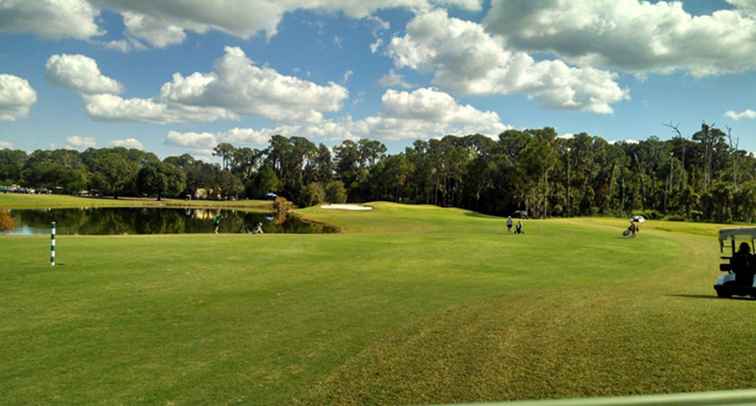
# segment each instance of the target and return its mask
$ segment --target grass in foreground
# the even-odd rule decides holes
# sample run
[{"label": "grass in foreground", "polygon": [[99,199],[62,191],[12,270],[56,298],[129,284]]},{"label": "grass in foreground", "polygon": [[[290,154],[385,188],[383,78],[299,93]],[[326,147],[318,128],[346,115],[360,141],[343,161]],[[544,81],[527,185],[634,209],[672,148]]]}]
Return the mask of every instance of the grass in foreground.
[{"label": "grass in foreground", "polygon": [[59,238],[60,269],[49,270],[46,238],[0,237],[0,291],[4,304],[0,309],[0,392],[7,403],[112,403],[395,404],[566,397],[747,388],[756,383],[756,336],[755,301],[714,299],[711,285],[717,274],[718,247],[714,237],[685,232],[684,226],[672,233],[645,227],[637,240],[618,239],[622,229],[604,220],[581,219],[527,222],[525,236],[514,237],[504,234],[504,220],[459,210],[377,203],[373,212],[344,212],[309,209],[299,211],[307,217],[341,226],[343,235],[199,235]]}]

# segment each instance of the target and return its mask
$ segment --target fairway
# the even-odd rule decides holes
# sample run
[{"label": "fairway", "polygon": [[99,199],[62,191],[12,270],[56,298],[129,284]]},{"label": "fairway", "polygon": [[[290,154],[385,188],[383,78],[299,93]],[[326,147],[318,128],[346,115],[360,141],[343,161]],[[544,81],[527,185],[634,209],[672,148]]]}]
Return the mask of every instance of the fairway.
[{"label": "fairway", "polygon": [[[343,233],[316,235],[215,235],[60,237],[57,244],[59,266],[53,272],[48,263],[49,237],[0,237],[0,394],[7,404],[138,403],[161,404],[405,404],[660,393],[749,388],[756,386],[756,300],[716,300],[712,285],[719,272],[716,225],[648,222],[637,239],[619,239],[625,220],[601,219],[528,220],[523,236],[506,235],[503,219],[456,209],[374,202],[372,212],[353,212],[312,208],[298,211],[303,217],[339,226]],[[17,207],[18,202],[0,198],[0,207]],[[83,204],[76,198],[60,205]],[[24,203],[37,208],[47,203]]]}]

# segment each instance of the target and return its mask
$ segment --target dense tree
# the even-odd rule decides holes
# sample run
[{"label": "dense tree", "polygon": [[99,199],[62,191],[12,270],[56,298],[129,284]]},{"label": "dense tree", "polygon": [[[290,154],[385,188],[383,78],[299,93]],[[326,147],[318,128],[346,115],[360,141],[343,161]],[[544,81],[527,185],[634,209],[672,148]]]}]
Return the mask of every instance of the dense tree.
[{"label": "dense tree", "polygon": [[136,177],[139,170],[139,162],[132,161],[125,148],[114,148],[112,149],[89,149],[82,154],[83,159],[91,173],[90,183],[90,187],[105,195],[112,196],[117,199],[119,195],[122,195],[133,190],[136,183]]},{"label": "dense tree", "polygon": [[0,149],[0,184],[12,184],[21,182],[24,165],[27,159],[27,154],[22,150]]},{"label": "dense tree", "polygon": [[328,183],[325,188],[325,197],[327,202],[337,204],[341,203],[345,203],[347,200],[347,191],[342,181],[335,180]]},{"label": "dense tree", "polygon": [[672,214],[698,220],[751,222],[756,216],[756,156],[738,148],[738,140],[729,128],[725,131],[705,123],[687,139],[673,124],[674,138],[664,141],[652,136],[641,142],[611,142],[583,133],[560,138],[552,128],[517,130],[507,130],[494,139],[477,134],[416,141],[401,153],[387,154],[386,146],[375,140],[346,140],[330,149],[301,137],[272,136],[268,148],[263,150],[219,144],[215,151],[221,164],[204,162],[187,155],[166,158],[162,163],[154,154],[121,148],[91,149],[82,153],[66,150],[36,151],[27,156],[23,151],[0,150],[0,183],[16,183],[70,193],[90,188],[112,196],[145,194],[158,197],[194,193],[200,189],[208,190],[210,196],[259,198],[273,191],[300,205],[312,205],[324,200],[331,202],[385,200],[462,207],[493,214],[509,214],[516,210],[527,210],[531,216],[622,215],[641,212],[653,217]]},{"label": "dense tree", "polygon": [[69,150],[39,151],[32,153],[26,161],[22,170],[22,180],[26,185],[38,188],[46,188],[56,192],[77,193],[87,188],[91,172],[84,164],[78,152]]},{"label": "dense tree", "polygon": [[323,186],[318,182],[311,182],[305,187],[303,201],[305,206],[314,206],[319,204],[325,201],[325,192]]},{"label": "dense tree", "polygon": [[177,197],[186,187],[186,174],[176,166],[170,163],[154,162],[150,162],[142,167],[139,171],[137,177],[137,185],[140,192],[145,195],[152,196],[156,196],[157,200],[161,200],[163,196]]}]

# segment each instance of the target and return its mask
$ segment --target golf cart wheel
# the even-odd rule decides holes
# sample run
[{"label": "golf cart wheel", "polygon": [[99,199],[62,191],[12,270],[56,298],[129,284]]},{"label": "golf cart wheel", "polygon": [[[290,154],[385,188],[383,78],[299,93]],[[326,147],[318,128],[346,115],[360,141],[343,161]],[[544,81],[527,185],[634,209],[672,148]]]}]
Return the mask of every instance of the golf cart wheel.
[{"label": "golf cart wheel", "polygon": [[718,297],[723,298],[731,298],[732,296],[732,294],[728,289],[724,288],[717,288],[715,289]]}]

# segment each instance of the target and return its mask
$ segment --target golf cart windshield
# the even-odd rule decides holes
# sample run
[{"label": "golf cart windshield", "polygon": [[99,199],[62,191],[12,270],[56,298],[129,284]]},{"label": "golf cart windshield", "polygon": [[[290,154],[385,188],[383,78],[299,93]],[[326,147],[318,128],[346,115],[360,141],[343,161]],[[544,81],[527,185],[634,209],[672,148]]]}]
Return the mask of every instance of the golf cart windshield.
[{"label": "golf cart windshield", "polygon": [[756,228],[734,228],[732,229],[723,229],[719,231],[720,251],[724,253],[725,241],[729,240],[731,248],[732,254],[736,253],[737,242],[748,242],[751,246],[751,252],[754,252],[754,240],[756,240]]}]

